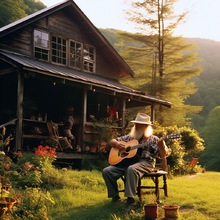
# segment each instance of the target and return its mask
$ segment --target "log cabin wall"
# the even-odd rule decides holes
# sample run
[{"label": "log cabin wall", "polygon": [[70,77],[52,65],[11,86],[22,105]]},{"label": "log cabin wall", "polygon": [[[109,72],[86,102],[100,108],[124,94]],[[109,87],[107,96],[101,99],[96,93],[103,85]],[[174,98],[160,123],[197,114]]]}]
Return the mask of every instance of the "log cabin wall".
[{"label": "log cabin wall", "polygon": [[29,25],[28,27],[22,28],[20,31],[14,32],[13,33],[6,36],[1,39],[1,48],[6,50],[11,51],[18,53],[20,53],[27,56],[32,56],[33,54],[33,49],[32,44],[31,42],[33,41],[32,36],[32,29]]}]

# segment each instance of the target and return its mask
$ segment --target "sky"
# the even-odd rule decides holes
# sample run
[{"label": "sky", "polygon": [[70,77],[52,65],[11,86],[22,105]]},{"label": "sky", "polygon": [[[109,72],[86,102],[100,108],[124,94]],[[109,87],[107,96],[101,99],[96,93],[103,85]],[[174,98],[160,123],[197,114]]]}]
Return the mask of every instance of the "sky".
[{"label": "sky", "polygon": [[[185,11],[189,11],[184,24],[179,25],[177,30],[174,33],[183,37],[208,39],[218,41],[220,42],[220,15],[219,11],[220,7],[220,0],[179,0],[177,4],[176,11],[178,13]],[[75,0],[76,3],[83,12],[89,19],[97,28],[112,28],[130,32],[138,32],[134,24],[127,19],[125,11],[129,9],[128,3],[126,5],[124,0]],[[63,2],[63,0],[41,0],[45,5],[50,6]]]}]

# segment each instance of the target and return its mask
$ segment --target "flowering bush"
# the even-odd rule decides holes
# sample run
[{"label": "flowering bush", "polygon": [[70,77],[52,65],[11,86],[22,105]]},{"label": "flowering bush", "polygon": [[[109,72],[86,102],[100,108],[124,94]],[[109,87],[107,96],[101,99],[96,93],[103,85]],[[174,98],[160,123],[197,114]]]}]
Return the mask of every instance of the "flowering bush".
[{"label": "flowering bush", "polygon": [[20,201],[19,206],[17,206],[11,214],[13,218],[13,219],[20,220],[48,220],[50,219],[47,213],[48,210],[47,210],[49,206],[54,204],[55,203],[49,192],[41,189],[40,188],[36,188],[30,187],[32,188],[26,188],[23,192],[22,196],[20,196]]},{"label": "flowering bush", "polygon": [[13,163],[9,162],[5,163],[4,170],[9,172],[10,174],[10,180],[13,184],[13,186],[17,188],[34,187],[40,187],[42,183],[42,176],[46,171],[48,169],[52,167],[52,163],[56,158],[56,151],[52,148],[48,146],[44,146],[40,145],[35,152],[35,155],[31,154],[30,158],[30,154],[26,154],[26,157],[23,157],[22,153],[17,159],[17,163]]},{"label": "flowering bush", "polygon": [[10,173],[11,163],[12,163],[10,158],[6,156],[4,155],[6,154],[0,154],[0,174],[1,184],[3,185],[10,184],[9,177]]},{"label": "flowering bush", "polygon": [[35,151],[35,155],[37,155],[41,157],[43,157],[56,158],[56,153],[55,149],[48,146],[45,146],[45,147],[41,145],[37,147],[39,148]]},{"label": "flowering bush", "polygon": [[42,188],[44,185],[45,176],[47,176],[48,171],[52,173],[55,168],[52,166],[52,162],[56,159],[56,150],[48,146],[44,146],[40,145],[35,152],[35,154],[31,153],[26,153],[25,156],[20,152],[14,154],[13,157],[16,156],[16,160],[12,160],[14,159],[2,154],[0,157],[0,177],[2,184],[7,182],[11,184],[12,188],[7,189],[7,197],[15,198],[17,206],[15,206],[14,211],[9,214],[14,218],[12,219],[33,219],[31,220],[39,219],[50,219],[47,215],[47,209],[49,204],[55,204],[49,192]]},{"label": "flowering bush", "polygon": [[34,164],[34,159],[29,159],[33,161],[27,161],[27,158],[22,155],[23,156],[19,157],[16,163],[12,163],[11,165],[9,178],[12,185],[17,188],[23,188],[23,189],[27,187],[36,187],[40,186],[41,182],[41,173],[37,165]]}]

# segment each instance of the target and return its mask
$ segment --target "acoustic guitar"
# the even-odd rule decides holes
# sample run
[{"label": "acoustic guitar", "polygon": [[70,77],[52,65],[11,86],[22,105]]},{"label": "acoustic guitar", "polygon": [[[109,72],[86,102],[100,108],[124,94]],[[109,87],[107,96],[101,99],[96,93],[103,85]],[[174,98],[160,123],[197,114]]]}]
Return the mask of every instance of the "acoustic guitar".
[{"label": "acoustic guitar", "polygon": [[[110,165],[115,165],[117,164],[126,158],[131,158],[135,156],[137,152],[138,148],[146,148],[158,142],[150,140],[144,143],[140,144],[137,143],[139,142],[135,139],[132,140],[128,142],[125,142],[121,141],[120,144],[121,142],[124,146],[124,149],[120,149],[116,147],[112,147],[110,151],[108,161]],[[178,133],[174,134],[173,134],[162,137],[161,139],[165,140],[168,139],[176,139],[181,137],[182,136]]]}]

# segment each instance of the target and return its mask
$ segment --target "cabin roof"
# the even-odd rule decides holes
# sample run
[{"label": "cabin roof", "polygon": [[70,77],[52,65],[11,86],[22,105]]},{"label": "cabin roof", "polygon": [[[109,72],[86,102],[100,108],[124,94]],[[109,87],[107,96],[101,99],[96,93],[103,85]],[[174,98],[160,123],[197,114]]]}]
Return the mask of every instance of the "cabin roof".
[{"label": "cabin roof", "polygon": [[88,73],[82,72],[69,68],[63,66],[59,66],[49,63],[33,59],[29,57],[17,53],[7,52],[9,51],[0,50],[0,55],[1,59],[13,66],[17,68],[18,67],[24,70],[34,72],[37,74],[41,74],[60,79],[74,82],[90,86],[93,86],[101,88],[106,89],[113,92],[130,96],[140,102],[151,104],[152,102],[163,105],[167,107],[171,107],[171,103],[151,96],[147,96],[143,93],[123,85],[117,81],[110,78],[105,77],[95,74]]}]

